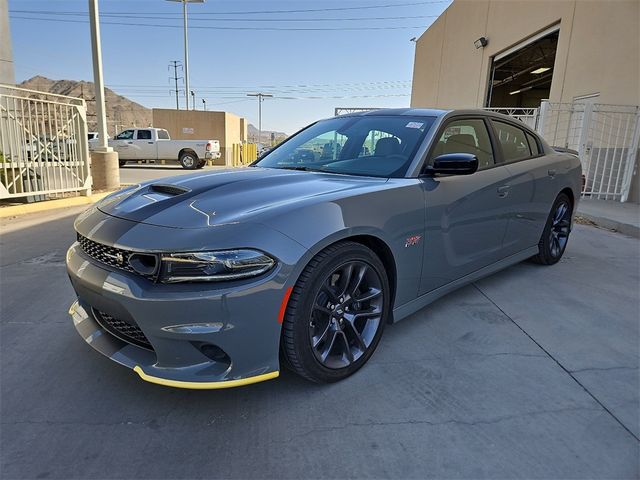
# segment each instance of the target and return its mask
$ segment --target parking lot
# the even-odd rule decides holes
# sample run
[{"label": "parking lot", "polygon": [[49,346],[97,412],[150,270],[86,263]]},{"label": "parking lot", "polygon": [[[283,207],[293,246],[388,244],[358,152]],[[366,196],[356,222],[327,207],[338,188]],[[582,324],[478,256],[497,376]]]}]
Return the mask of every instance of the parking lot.
[{"label": "parking lot", "polygon": [[[450,295],[387,330],[375,355],[358,374],[336,385],[313,385],[284,370],[277,380],[235,389],[212,391],[177,390],[145,383],[134,373],[111,362],[88,347],[77,334],[66,311],[75,298],[64,269],[65,248],[75,239],[71,224],[81,208],[3,220],[0,256],[1,323],[0,332],[1,439],[1,478],[553,478],[638,478],[640,445],[639,325],[640,241],[590,226],[577,225],[562,262],[551,268],[525,262]],[[151,169],[121,168],[122,181],[140,181]]]}]

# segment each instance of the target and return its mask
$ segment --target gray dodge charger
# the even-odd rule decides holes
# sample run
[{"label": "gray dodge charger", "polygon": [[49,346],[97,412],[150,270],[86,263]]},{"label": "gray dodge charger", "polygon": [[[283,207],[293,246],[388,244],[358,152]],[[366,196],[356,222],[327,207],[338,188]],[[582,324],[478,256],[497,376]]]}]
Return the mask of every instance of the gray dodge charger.
[{"label": "gray dodge charger", "polygon": [[246,168],[205,172],[143,183],[115,192],[79,216],[75,223],[77,239],[66,254],[67,269],[78,299],[69,309],[77,331],[90,346],[152,383],[185,388],[226,388],[276,378],[283,365],[314,382],[336,382],[354,373],[366,363],[378,345],[386,324],[399,321],[450,291],[528,258],[544,266],[559,262],[566,247],[582,185],[580,160],[571,153],[551,148],[541,137],[517,120],[489,112],[392,109],[335,117],[308,126]]}]

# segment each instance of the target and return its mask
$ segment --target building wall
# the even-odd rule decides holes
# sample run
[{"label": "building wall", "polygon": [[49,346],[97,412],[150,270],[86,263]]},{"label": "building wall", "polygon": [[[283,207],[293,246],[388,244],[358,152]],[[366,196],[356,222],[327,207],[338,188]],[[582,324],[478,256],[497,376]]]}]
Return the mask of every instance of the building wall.
[{"label": "building wall", "polygon": [[[635,105],[640,104],[640,2],[636,0],[599,1],[563,0],[512,1],[507,0],[456,0],[416,42],[411,105],[417,107],[455,108],[484,106],[492,57],[516,45],[525,39],[555,24],[561,25],[550,95],[552,102],[572,102],[573,97],[600,92],[599,103]],[[484,35],[490,43],[484,48],[476,49],[472,42]]]},{"label": "building wall", "polygon": [[12,49],[8,11],[8,0],[0,0],[0,83],[15,85],[15,76]]},{"label": "building wall", "polygon": [[163,128],[169,131],[171,138],[190,140],[198,139],[203,140],[219,140],[222,156],[217,163],[231,166],[232,158],[232,144],[243,142],[241,124],[245,119],[228,112],[202,111],[166,109],[153,109],[153,127]]}]

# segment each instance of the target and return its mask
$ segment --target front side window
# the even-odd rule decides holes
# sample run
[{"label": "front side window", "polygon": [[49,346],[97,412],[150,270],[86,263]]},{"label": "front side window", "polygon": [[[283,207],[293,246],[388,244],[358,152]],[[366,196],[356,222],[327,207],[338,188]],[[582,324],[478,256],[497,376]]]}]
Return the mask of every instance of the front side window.
[{"label": "front side window", "polygon": [[135,130],[125,130],[119,134],[114,138],[117,140],[126,140],[133,139],[134,134]]},{"label": "front side window", "polygon": [[455,120],[449,123],[439,138],[432,156],[434,158],[441,154],[460,153],[474,154],[478,159],[478,168],[480,169],[489,167],[494,165],[494,156],[488,132],[485,124],[482,119],[464,119],[460,120]]},{"label": "front side window", "polygon": [[496,133],[497,139],[501,146],[504,159],[505,162],[509,162],[521,160],[531,157],[531,151],[524,131],[519,128],[503,122],[491,120]]},{"label": "front side window", "polygon": [[149,140],[152,138],[150,130],[138,130],[137,135],[137,139],[140,140]]},{"label": "front side window", "polygon": [[374,115],[370,116],[339,117],[319,122],[302,131],[260,159],[255,165],[260,167],[324,171],[334,173],[369,176],[392,177],[403,176],[426,133],[433,124],[435,117],[422,117]]}]

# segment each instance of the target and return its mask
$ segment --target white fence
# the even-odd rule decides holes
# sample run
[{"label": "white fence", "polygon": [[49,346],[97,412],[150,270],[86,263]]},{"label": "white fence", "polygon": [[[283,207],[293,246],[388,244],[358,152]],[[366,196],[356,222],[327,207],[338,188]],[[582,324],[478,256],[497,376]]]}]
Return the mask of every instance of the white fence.
[{"label": "white fence", "polygon": [[538,131],[551,145],[569,148],[577,151],[581,160],[586,181],[583,196],[600,199],[626,201],[628,197],[634,170],[637,163],[640,134],[640,108],[636,106],[627,106],[586,103],[554,103],[543,101],[539,112]]},{"label": "white fence", "polygon": [[90,194],[91,188],[90,164],[87,139],[86,108],[84,100],[77,98],[0,85],[0,199],[26,197],[30,200],[41,200],[63,196],[69,192]]},{"label": "white fence", "polygon": [[487,110],[509,115],[520,120],[542,135],[550,145],[577,150],[581,161],[586,182],[582,196],[599,199],[626,201],[628,197],[634,170],[637,163],[638,145],[640,138],[640,108],[636,106],[627,106],[586,103],[554,103],[544,100],[539,108],[487,108]]}]

